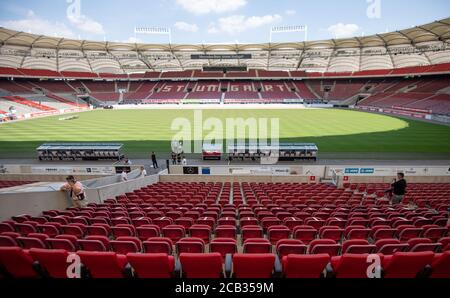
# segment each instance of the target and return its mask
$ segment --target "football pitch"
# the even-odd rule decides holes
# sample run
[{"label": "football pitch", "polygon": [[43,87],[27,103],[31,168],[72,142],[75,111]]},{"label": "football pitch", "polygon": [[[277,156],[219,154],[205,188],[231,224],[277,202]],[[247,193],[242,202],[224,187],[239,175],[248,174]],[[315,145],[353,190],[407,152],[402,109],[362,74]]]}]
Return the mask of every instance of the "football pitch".
[{"label": "football pitch", "polygon": [[[220,119],[225,127],[226,118],[256,118],[279,118],[280,142],[309,142],[318,144],[319,153],[330,154],[334,153],[359,154],[397,154],[406,153],[423,154],[423,158],[435,155],[450,157],[450,127],[388,116],[347,110],[319,109],[315,110],[283,109],[263,109],[243,110],[202,110],[203,121],[211,117]],[[58,116],[36,119],[0,125],[0,158],[36,157],[35,148],[45,142],[117,142],[124,143],[124,153],[131,157],[147,157],[151,151],[170,153],[170,140],[179,130],[171,130],[172,121],[177,118],[187,118],[192,124],[192,135],[194,128],[194,110],[144,110],[97,110],[78,114],[78,119],[61,121]],[[209,134],[206,129],[202,135]]]}]

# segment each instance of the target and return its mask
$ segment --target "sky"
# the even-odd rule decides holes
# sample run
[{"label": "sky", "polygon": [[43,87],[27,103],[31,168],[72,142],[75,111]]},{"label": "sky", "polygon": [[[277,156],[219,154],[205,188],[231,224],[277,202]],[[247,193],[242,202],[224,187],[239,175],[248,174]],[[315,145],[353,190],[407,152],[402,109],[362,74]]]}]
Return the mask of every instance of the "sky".
[{"label": "sky", "polygon": [[171,29],[171,40],[172,44],[225,43],[268,43],[270,29],[274,26],[301,26],[306,25],[308,29],[307,36],[302,32],[277,33],[272,36],[272,42],[316,40],[362,36],[403,29],[450,17],[450,1],[444,0],[276,0],[118,0],[0,0],[0,26],[5,28],[52,36],[80,39],[121,42],[168,43],[170,38],[166,35],[154,35],[134,34],[134,27],[163,27]]}]

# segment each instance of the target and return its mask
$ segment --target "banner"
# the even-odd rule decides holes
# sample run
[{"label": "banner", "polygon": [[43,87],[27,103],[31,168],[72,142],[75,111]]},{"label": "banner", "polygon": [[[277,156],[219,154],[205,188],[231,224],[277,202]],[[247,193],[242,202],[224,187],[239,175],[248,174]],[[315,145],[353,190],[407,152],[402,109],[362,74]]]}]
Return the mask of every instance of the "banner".
[{"label": "banner", "polygon": [[188,175],[198,175],[199,173],[199,167],[183,167],[183,174]]},{"label": "banner", "polygon": [[79,174],[86,175],[113,175],[117,173],[115,167],[108,166],[102,167],[81,167],[59,166],[48,166],[46,167],[31,167],[31,174],[46,174],[69,175],[81,175]]},{"label": "banner", "polygon": [[328,176],[331,177],[335,174],[338,176],[380,176],[378,177],[387,176],[396,176],[397,173],[403,173],[407,176],[450,176],[450,165],[447,167],[377,167],[351,166],[347,167],[343,166],[335,167],[329,167],[328,172]]}]

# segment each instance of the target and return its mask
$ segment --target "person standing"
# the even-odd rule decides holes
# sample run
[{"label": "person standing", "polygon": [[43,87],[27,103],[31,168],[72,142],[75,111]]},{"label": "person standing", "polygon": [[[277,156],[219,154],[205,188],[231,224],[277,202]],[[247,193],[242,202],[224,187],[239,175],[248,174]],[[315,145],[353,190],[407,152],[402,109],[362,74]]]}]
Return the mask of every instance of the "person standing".
[{"label": "person standing", "polygon": [[155,169],[160,167],[158,167],[157,159],[155,153],[156,152],[152,152],[151,158],[153,166]]},{"label": "person standing", "polygon": [[121,182],[124,182],[128,181],[128,178],[126,170],[127,169],[123,169],[121,175]]},{"label": "person standing", "polygon": [[403,200],[406,193],[407,183],[405,179],[404,178],[404,174],[402,173],[398,173],[396,179],[394,179],[392,185],[391,183],[392,195],[391,203],[394,205],[401,204]]},{"label": "person standing", "polygon": [[187,160],[183,155],[182,160],[182,165],[185,166],[187,165]]},{"label": "person standing", "polygon": [[172,152],[171,157],[172,161],[172,165],[176,165],[176,160],[177,156],[175,152]]},{"label": "person standing", "polygon": [[86,207],[86,198],[83,185],[78,181],[76,181],[75,177],[71,175],[66,178],[67,182],[59,189],[62,191],[68,191],[72,200],[74,207],[80,208],[85,207]]},{"label": "person standing", "polygon": [[143,165],[142,167],[141,165],[139,178],[143,178],[148,175],[147,174],[147,173]]}]

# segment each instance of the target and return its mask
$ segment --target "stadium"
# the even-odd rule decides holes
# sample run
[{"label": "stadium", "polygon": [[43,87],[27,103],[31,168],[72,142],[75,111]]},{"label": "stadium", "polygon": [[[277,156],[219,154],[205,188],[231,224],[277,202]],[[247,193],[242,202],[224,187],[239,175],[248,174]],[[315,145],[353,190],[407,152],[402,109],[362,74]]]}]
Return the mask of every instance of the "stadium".
[{"label": "stadium", "polygon": [[[244,279],[336,279],[395,278],[413,280],[449,279],[450,275],[450,18],[444,18],[393,31],[309,40],[313,26],[284,24],[283,20],[297,13],[287,9],[284,17],[274,14],[269,41],[248,43],[202,42],[198,25],[177,22],[174,27],[191,33],[193,41],[172,42],[172,31],[163,22],[134,28],[134,39],[126,42],[77,38],[70,34],[54,36],[47,31],[35,32],[16,25],[32,22],[6,21],[2,12],[0,19],[0,282],[13,279],[171,279],[168,287],[186,294],[192,289],[178,288],[185,279],[214,279],[237,281]],[[200,18],[204,8],[220,15],[229,8],[200,1],[168,1]],[[244,32],[244,28],[226,26],[223,17],[208,29],[208,34]],[[168,37],[169,42],[144,42],[138,35]],[[295,41],[273,41],[275,35],[296,33]],[[449,3],[437,1],[426,5],[443,12]],[[67,14],[79,11],[78,0],[68,3]],[[239,25],[256,28],[261,25],[254,18]],[[243,7],[253,5],[252,1],[229,1]],[[275,291],[263,285],[252,292]],[[81,14],[73,26],[89,18]],[[33,12],[27,20],[39,20]],[[0,2],[6,11],[11,8]]]}]

